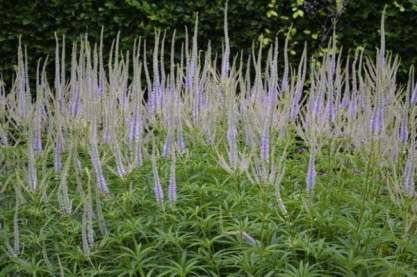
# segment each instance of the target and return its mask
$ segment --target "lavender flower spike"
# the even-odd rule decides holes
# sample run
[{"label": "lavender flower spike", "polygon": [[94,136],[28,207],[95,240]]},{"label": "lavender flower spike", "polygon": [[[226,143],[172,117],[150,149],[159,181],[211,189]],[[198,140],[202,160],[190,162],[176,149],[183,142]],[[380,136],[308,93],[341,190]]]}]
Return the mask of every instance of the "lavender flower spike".
[{"label": "lavender flower spike", "polygon": [[168,132],[165,143],[163,147],[163,157],[168,157],[170,155],[171,151],[171,147],[173,139],[172,133],[173,132],[169,131]]},{"label": "lavender flower spike", "polygon": [[94,121],[92,125],[91,147],[90,154],[92,162],[95,172],[99,190],[103,193],[108,193],[109,191],[103,172],[99,155],[97,141],[97,127],[95,121]]},{"label": "lavender flower spike", "polygon": [[58,135],[56,139],[54,151],[54,168],[56,173],[57,173],[61,172],[62,168],[62,163],[61,156],[63,151],[63,147],[62,138],[58,133]]},{"label": "lavender flower spike", "polygon": [[414,157],[414,146],[413,144],[410,152],[409,152],[407,160],[404,168],[403,175],[403,183],[405,192],[410,196],[414,196],[416,192],[415,191],[415,187],[414,178],[415,174]]},{"label": "lavender flower spike", "polygon": [[307,192],[310,193],[313,191],[316,182],[316,178],[315,159],[315,154],[313,149],[310,155],[308,166],[308,168],[306,180],[306,184]]},{"label": "lavender flower spike", "polygon": [[29,184],[31,188],[32,191],[35,191],[37,189],[38,183],[37,175],[36,162],[35,155],[32,143],[28,143],[28,176]]},{"label": "lavender flower spike", "polygon": [[270,142],[270,138],[269,131],[268,127],[265,127],[261,138],[261,156],[262,160],[267,161],[269,161]]},{"label": "lavender flower spike", "polygon": [[407,142],[409,134],[408,127],[408,121],[406,115],[401,122],[400,124],[399,133],[399,137],[401,142]]},{"label": "lavender flower spike", "polygon": [[156,200],[159,205],[162,205],[164,201],[164,196],[163,191],[158,173],[157,168],[155,155],[152,158],[152,168],[154,180],[154,192]]},{"label": "lavender flower spike", "polygon": [[417,102],[417,86],[416,84],[412,92],[410,101],[412,105],[413,104],[416,104]]},{"label": "lavender flower spike", "polygon": [[175,156],[173,153],[172,158],[172,160],[170,170],[169,185],[168,189],[169,193],[169,200],[171,203],[175,203],[177,199],[177,195],[176,176],[176,163]]}]

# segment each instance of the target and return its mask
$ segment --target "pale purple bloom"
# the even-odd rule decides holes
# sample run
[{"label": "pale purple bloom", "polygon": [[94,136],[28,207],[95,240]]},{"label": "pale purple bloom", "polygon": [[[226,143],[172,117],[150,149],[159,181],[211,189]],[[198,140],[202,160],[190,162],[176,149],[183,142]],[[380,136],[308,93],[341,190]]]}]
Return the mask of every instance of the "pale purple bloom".
[{"label": "pale purple bloom", "polygon": [[225,40],[224,51],[222,59],[221,78],[223,79],[228,77],[229,73],[230,65],[230,45],[228,32],[227,19],[227,1],[226,4],[224,14],[224,32]]},{"label": "pale purple bloom", "polygon": [[34,133],[33,144],[33,148],[35,153],[40,153],[42,150],[41,130],[39,115],[37,115],[34,124]]},{"label": "pale purple bloom", "polygon": [[79,114],[81,107],[80,98],[80,94],[78,86],[75,90],[74,94],[71,99],[70,106],[72,116],[75,117]]},{"label": "pale purple bloom", "polygon": [[262,160],[267,161],[269,161],[270,141],[269,128],[267,127],[265,127],[263,133],[261,137],[261,156]]},{"label": "pale purple bloom", "polygon": [[374,134],[377,134],[383,129],[384,125],[384,116],[382,108],[377,108],[374,112],[371,121],[371,129]]},{"label": "pale purple bloom", "polygon": [[136,167],[139,168],[142,164],[143,159],[142,150],[141,140],[137,140],[134,145],[134,162]]},{"label": "pale purple bloom", "polygon": [[36,162],[33,147],[34,146],[30,143],[28,143],[29,150],[28,151],[28,174],[29,184],[32,190],[34,191],[37,189],[38,183],[37,175]]},{"label": "pale purple bloom", "polygon": [[122,158],[122,154],[120,148],[117,143],[116,143],[114,151],[115,160],[116,162],[116,170],[119,177],[122,177],[126,175],[126,170],[123,164]]},{"label": "pale purple bloom", "polygon": [[417,102],[417,86],[416,84],[412,92],[411,96],[411,100],[410,100],[412,104],[416,104]]},{"label": "pale purple bloom", "polygon": [[168,190],[169,194],[168,193],[169,201],[172,203],[176,202],[177,198],[177,194],[176,177],[176,171],[175,164],[176,162],[174,157],[171,163],[170,171],[169,184]]},{"label": "pale purple bloom", "polygon": [[[182,127],[182,126],[179,122],[179,125],[177,129],[177,143],[180,153],[186,152],[185,151],[187,147],[185,141],[184,135]],[[179,119],[178,121],[180,122]]]},{"label": "pale purple bloom", "polygon": [[154,182],[154,192],[155,198],[158,204],[161,205],[163,204],[164,200],[164,195],[158,172],[156,162],[155,157],[152,157],[152,167]]},{"label": "pale purple bloom", "polygon": [[354,117],[355,117],[357,110],[357,105],[356,100],[354,97],[350,102],[348,110],[349,117],[353,118]]},{"label": "pale purple bloom", "polygon": [[231,112],[229,116],[227,133],[228,153],[229,161],[231,165],[232,168],[235,169],[237,165],[238,161],[237,139],[237,129],[235,125],[233,117],[232,112]]},{"label": "pale purple bloom", "polygon": [[163,148],[163,154],[162,152],[163,157],[168,157],[170,155],[173,141],[173,137],[171,133],[172,132],[168,132]]},{"label": "pale purple bloom", "polygon": [[138,107],[135,107],[135,110],[129,122],[129,129],[128,138],[128,142],[131,143],[139,138],[141,134],[142,121]]},{"label": "pale purple bloom", "polygon": [[54,164],[55,172],[59,173],[62,169],[62,158],[63,146],[62,139],[60,135],[58,135],[55,142],[54,155]]},{"label": "pale purple bloom", "polygon": [[311,193],[313,191],[316,181],[316,177],[315,160],[315,155],[313,151],[310,154],[310,156],[308,166],[306,181],[307,192]]},{"label": "pale purple bloom", "polygon": [[322,98],[317,96],[313,98],[311,104],[311,113],[314,118],[321,115],[322,117],[323,115],[321,114],[322,102]]},{"label": "pale purple bloom", "polygon": [[409,155],[410,156],[407,160],[404,168],[403,179],[404,189],[406,193],[410,196],[414,196],[415,195],[415,191],[414,174],[415,176],[414,170],[415,170],[413,158]]},{"label": "pale purple bloom", "polygon": [[326,112],[327,110],[327,116],[329,121],[334,122],[336,118],[337,114],[334,102],[332,100],[327,103]]},{"label": "pale purple bloom", "polygon": [[342,99],[341,103],[341,107],[346,108],[348,107],[350,100],[349,102],[349,98],[346,92],[345,93]]},{"label": "pale purple bloom", "polygon": [[97,93],[99,96],[103,96],[104,94],[104,84],[103,86],[102,82],[99,82],[98,86],[97,87]]},{"label": "pale purple bloom", "polygon": [[93,166],[96,174],[97,184],[100,191],[100,192],[104,193],[108,193],[109,191],[103,172],[99,155],[98,147],[97,142],[97,129],[96,124],[97,123],[93,122],[92,127],[92,132],[90,144],[90,155]]},{"label": "pale purple bloom", "polygon": [[399,131],[399,137],[401,142],[406,142],[408,139],[409,134],[408,127],[408,121],[406,115],[401,122],[400,124]]}]

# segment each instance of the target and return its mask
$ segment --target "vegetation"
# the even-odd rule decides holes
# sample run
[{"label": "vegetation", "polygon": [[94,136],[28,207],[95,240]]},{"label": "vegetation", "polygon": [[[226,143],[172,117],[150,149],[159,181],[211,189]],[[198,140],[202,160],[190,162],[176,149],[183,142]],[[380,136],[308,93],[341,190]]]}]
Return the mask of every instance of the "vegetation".
[{"label": "vegetation", "polygon": [[[68,41],[56,36],[53,85],[48,82],[46,60],[37,63],[34,85],[30,82],[28,56],[19,44],[15,81],[11,85],[0,84],[0,275],[11,276],[370,276],[416,276],[417,229],[415,180],[417,87],[412,67],[406,86],[399,85],[397,78],[399,60],[385,49],[384,17],[381,22],[381,41],[375,56],[370,56],[362,49],[357,49],[349,59],[343,59],[334,37],[316,63],[309,63],[306,47],[297,58],[297,63],[290,63],[289,35],[281,48],[278,41],[272,42],[269,48],[255,47],[249,57],[231,50],[226,8],[224,15],[224,40],[220,55],[215,55],[211,43],[203,52],[198,48],[198,20],[191,35],[180,41],[173,32],[170,45],[166,44],[167,33],[155,32],[153,51],[139,38],[129,52],[121,50],[119,37],[114,41],[106,61],[103,39],[96,45],[85,37],[73,43],[68,56]],[[279,59],[278,48],[283,52],[283,59]]]}]

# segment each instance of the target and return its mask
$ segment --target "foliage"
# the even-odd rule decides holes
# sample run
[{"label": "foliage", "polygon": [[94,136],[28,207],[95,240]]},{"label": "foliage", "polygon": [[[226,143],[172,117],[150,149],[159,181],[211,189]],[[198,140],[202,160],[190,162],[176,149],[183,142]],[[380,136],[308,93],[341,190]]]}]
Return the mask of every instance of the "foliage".
[{"label": "foliage", "polygon": [[[102,44],[94,45],[86,38],[74,45],[69,55],[62,40],[56,37],[53,84],[47,78],[46,61],[39,62],[36,68],[35,84],[31,84],[27,54],[19,44],[15,81],[10,90],[0,83],[0,275],[47,276],[369,276],[377,275],[415,276],[417,243],[416,138],[417,87],[412,68],[406,87],[400,86],[396,76],[401,62],[386,49],[383,16],[380,29],[380,44],[374,56],[359,48],[350,60],[343,60],[335,39],[311,64],[305,47],[295,66],[288,62],[290,35],[286,39],[282,52],[280,42],[273,42],[267,50],[261,46],[253,49],[254,55],[243,58],[230,49],[227,20],[224,25],[224,41],[221,55],[213,55],[211,49],[199,51],[197,23],[180,47],[172,41],[168,52],[162,33],[156,32],[152,50],[140,40],[127,54],[120,46],[121,40],[116,40],[105,60]],[[279,70],[279,51],[284,55],[283,71]],[[31,97],[31,87],[36,89],[36,97]],[[303,15],[295,9],[297,19]]]},{"label": "foliage", "polygon": [[[69,185],[75,209],[71,215],[63,216],[57,208],[57,180],[51,176],[49,183],[48,203],[42,200],[42,194],[27,191],[18,173],[2,176],[2,190],[0,219],[1,227],[0,274],[7,275],[14,273],[42,276],[62,273],[66,276],[152,276],[160,274],[171,276],[208,275],[297,276],[342,276],[351,275],[362,276],[380,273],[396,276],[405,274],[416,275],[416,228],[408,229],[403,219],[413,215],[413,208],[399,207],[393,204],[389,196],[380,190],[381,184],[375,179],[370,194],[376,196],[368,199],[364,216],[360,217],[366,177],[353,165],[360,161],[352,160],[343,154],[329,157],[323,154],[317,166],[321,173],[314,203],[310,203],[303,193],[304,185],[303,173],[308,159],[307,152],[296,152],[288,159],[282,194],[288,209],[288,214],[284,216],[276,205],[273,188],[268,186],[255,186],[244,176],[231,177],[217,165],[214,153],[204,145],[192,144],[188,153],[178,159],[177,170],[179,200],[175,206],[166,204],[164,211],[158,212],[159,208],[153,197],[151,166],[148,161],[141,168],[120,179],[106,169],[106,175],[111,177],[112,196],[100,200],[109,233],[101,233],[99,225],[95,219],[96,243],[88,257],[81,249],[81,234],[82,200],[76,190],[75,179],[71,176]],[[8,245],[13,245],[13,223],[16,189],[24,202],[18,206],[21,254],[15,258],[8,249]],[[164,162],[160,164],[162,183],[168,183],[169,163]],[[25,152],[18,148],[7,152],[8,157],[15,157]],[[87,190],[88,182],[87,175],[83,174],[83,189]],[[256,245],[246,240],[244,233],[256,240]],[[333,160],[329,167],[327,159]]]}]

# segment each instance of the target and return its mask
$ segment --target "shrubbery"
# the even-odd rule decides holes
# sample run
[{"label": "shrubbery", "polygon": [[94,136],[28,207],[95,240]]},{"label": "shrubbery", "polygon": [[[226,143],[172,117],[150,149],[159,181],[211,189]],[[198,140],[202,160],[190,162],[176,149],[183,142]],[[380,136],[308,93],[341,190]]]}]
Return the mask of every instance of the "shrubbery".
[{"label": "shrubbery", "polygon": [[[51,1],[10,1],[2,0],[0,4],[0,70],[7,81],[11,80],[17,60],[16,49],[20,34],[24,44],[28,46],[29,60],[32,69],[39,58],[44,58],[48,55],[53,56],[55,43],[54,33],[65,34],[69,40],[77,39],[81,34],[88,32],[90,39],[98,41],[102,25],[105,27],[104,37],[105,45],[109,48],[111,42],[121,30],[121,49],[132,48],[134,39],[138,37],[151,38],[155,29],[177,29],[177,38],[184,38],[184,26],[193,27],[196,12],[200,19],[199,37],[200,45],[206,45],[210,39],[215,51],[219,52],[222,35],[222,17],[225,0],[195,0],[191,1],[173,0],[154,1],[142,0],[65,1],[61,0]],[[291,54],[301,53],[306,40],[311,53],[319,54],[319,49],[325,46],[332,33],[332,22],[336,21],[338,38],[345,49],[353,49],[358,46],[366,46],[366,50],[373,53],[379,36],[378,31],[379,19],[385,4],[387,4],[387,45],[402,57],[403,64],[400,70],[400,76],[404,81],[409,66],[416,63],[417,51],[415,45],[417,34],[414,30],[417,19],[417,3],[412,0],[386,1],[322,0],[234,0],[229,2],[230,33],[232,49],[249,53],[253,41],[260,41],[265,45],[271,44],[277,35],[282,40],[292,25],[290,46]],[[35,71],[30,69],[31,78],[34,79]]]}]

